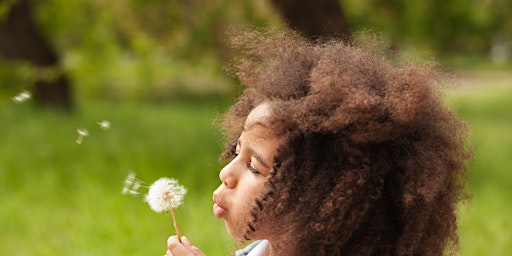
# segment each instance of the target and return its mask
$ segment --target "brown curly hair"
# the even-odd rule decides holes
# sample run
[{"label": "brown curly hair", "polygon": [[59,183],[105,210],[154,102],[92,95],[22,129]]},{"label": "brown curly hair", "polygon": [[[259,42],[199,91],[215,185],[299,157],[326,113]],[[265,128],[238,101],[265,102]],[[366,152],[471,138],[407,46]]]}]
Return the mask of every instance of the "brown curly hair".
[{"label": "brown curly hair", "polygon": [[223,159],[229,159],[233,156],[235,140],[240,136],[245,118],[254,107],[264,102],[270,103],[272,112],[272,127],[284,140],[273,159],[273,168],[264,194],[256,200],[246,234],[247,240],[258,227],[258,220],[271,218],[277,221],[273,233],[282,239],[272,246],[275,250],[291,248],[299,255],[439,255],[456,252],[458,243],[456,210],[458,202],[466,196],[463,189],[467,174],[466,160],[472,156],[466,145],[468,126],[443,104],[440,85],[441,77],[432,64],[418,64],[394,63],[381,56],[379,40],[364,40],[347,43],[334,40],[319,42],[309,42],[291,30],[238,31],[230,42],[238,55],[230,69],[247,88],[224,116],[222,122],[227,141]]}]

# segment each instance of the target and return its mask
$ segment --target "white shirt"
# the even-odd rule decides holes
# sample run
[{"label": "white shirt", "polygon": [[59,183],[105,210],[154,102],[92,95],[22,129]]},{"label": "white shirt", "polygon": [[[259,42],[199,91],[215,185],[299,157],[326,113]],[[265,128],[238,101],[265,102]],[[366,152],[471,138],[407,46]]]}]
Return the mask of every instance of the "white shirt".
[{"label": "white shirt", "polygon": [[236,256],[260,256],[264,254],[269,244],[270,243],[266,240],[257,240],[250,244],[246,247],[244,249],[238,250],[235,253]]}]

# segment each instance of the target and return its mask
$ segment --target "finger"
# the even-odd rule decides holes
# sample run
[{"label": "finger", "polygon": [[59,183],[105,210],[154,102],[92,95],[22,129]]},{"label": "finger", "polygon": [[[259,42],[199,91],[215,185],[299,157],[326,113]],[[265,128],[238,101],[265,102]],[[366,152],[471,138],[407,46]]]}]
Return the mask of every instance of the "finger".
[{"label": "finger", "polygon": [[190,251],[178,240],[177,236],[170,236],[167,242],[168,250],[170,251],[171,255],[182,256],[190,256],[195,255]]},{"label": "finger", "polygon": [[182,240],[182,244],[196,256],[203,256],[205,255],[200,249],[195,246],[189,241],[187,237],[184,236],[180,239]]}]

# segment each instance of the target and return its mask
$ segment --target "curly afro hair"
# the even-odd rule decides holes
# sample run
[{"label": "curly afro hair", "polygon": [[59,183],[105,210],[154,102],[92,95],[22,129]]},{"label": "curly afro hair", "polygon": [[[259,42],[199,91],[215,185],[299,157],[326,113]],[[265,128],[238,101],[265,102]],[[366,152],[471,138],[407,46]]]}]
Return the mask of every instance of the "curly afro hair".
[{"label": "curly afro hair", "polygon": [[222,124],[227,141],[223,159],[228,160],[233,156],[235,140],[240,136],[245,119],[252,109],[263,102],[271,104],[272,128],[284,139],[273,159],[273,168],[264,194],[256,200],[247,228],[246,239],[258,228],[258,220],[275,219],[273,234],[281,239],[272,242],[272,249],[304,255],[442,255],[456,252],[458,245],[456,210],[458,202],[465,198],[464,185],[467,174],[466,161],[472,156],[465,144],[470,127],[444,105],[440,85],[441,77],[432,64],[395,63],[383,57],[379,40],[371,39],[347,43],[334,40],[311,42],[304,39],[295,31],[286,30],[242,30],[230,41],[237,54],[230,69],[247,88],[223,117]]}]

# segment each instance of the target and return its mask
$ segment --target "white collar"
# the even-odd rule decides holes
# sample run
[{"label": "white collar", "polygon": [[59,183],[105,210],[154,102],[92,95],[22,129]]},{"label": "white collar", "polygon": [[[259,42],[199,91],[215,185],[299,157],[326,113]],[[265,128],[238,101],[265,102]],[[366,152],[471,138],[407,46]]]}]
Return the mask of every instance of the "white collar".
[{"label": "white collar", "polygon": [[237,256],[263,256],[269,244],[270,243],[266,240],[257,240],[250,244],[246,247],[243,249],[236,251],[235,254]]}]

